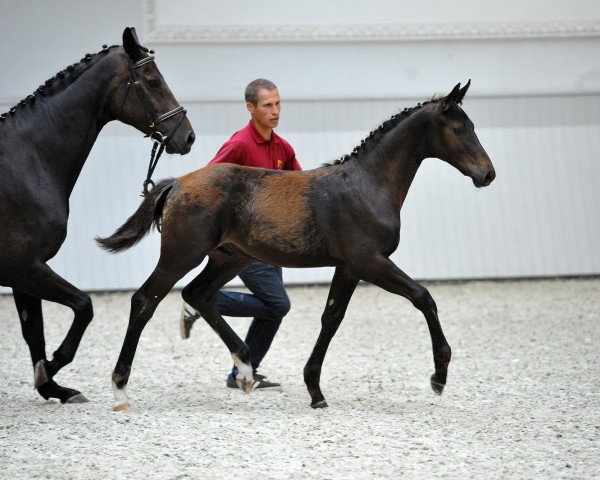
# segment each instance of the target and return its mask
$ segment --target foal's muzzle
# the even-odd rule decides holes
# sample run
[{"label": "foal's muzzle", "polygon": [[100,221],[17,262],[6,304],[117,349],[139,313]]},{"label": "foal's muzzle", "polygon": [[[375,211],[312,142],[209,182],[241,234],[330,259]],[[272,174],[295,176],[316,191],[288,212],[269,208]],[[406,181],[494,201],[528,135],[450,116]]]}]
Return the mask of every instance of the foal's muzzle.
[{"label": "foal's muzzle", "polygon": [[486,187],[492,183],[496,177],[495,168],[491,167],[487,170],[486,170],[472,174],[471,177],[474,184],[477,188]]}]

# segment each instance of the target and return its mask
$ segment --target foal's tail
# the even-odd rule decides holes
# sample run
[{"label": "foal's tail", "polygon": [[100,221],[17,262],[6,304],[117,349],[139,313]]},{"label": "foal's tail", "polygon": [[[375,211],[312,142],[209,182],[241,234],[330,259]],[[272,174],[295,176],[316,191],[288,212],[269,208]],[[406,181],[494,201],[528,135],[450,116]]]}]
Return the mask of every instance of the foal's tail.
[{"label": "foal's tail", "polygon": [[117,253],[128,249],[137,244],[144,236],[148,234],[153,226],[159,229],[159,224],[166,198],[176,180],[172,178],[162,180],[146,195],[137,210],[122,226],[117,229],[113,235],[105,238],[96,237],[95,239],[99,246],[104,249],[113,253]]}]

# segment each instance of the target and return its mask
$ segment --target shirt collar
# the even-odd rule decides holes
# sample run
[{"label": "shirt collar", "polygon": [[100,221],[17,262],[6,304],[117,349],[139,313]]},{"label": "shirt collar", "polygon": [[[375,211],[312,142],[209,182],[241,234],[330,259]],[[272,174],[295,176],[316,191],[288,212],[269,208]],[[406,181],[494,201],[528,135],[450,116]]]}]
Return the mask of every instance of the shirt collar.
[{"label": "shirt collar", "polygon": [[271,139],[267,140],[263,137],[255,126],[251,119],[249,122],[249,129],[252,136],[256,143],[264,143],[268,142],[277,143],[279,142],[279,138],[277,134],[276,134],[274,130],[271,133]]}]

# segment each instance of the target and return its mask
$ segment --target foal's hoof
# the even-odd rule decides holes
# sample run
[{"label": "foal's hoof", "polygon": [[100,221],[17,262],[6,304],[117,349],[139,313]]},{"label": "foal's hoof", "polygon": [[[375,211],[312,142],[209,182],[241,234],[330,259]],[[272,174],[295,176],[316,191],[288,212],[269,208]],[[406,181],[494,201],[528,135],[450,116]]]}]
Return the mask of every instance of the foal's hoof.
[{"label": "foal's hoof", "polygon": [[80,393],[76,393],[75,395],[71,396],[71,397],[61,401],[61,403],[68,403],[72,404],[81,403],[86,403],[89,401],[88,400],[84,395]]},{"label": "foal's hoof", "polygon": [[131,407],[129,403],[122,403],[124,404],[116,405],[117,406],[113,407],[113,411],[117,412],[122,411],[131,411]]},{"label": "foal's hoof", "polygon": [[318,409],[327,408],[328,406],[327,402],[324,400],[322,400],[311,404],[311,407],[314,409]]},{"label": "foal's hoof", "polygon": [[240,376],[236,377],[236,382],[238,386],[238,388],[248,394],[251,393],[253,386],[254,382],[253,378],[252,380],[245,380]]},{"label": "foal's hoof", "polygon": [[434,392],[438,395],[442,395],[445,385],[445,383],[440,383],[442,382],[438,381],[437,377],[434,373],[431,377],[430,382],[432,388]]}]

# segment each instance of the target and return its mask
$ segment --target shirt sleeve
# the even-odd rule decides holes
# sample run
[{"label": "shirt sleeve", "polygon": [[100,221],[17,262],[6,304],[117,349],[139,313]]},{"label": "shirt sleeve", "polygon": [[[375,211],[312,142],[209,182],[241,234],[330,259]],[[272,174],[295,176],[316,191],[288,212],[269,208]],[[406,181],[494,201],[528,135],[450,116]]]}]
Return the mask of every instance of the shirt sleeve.
[{"label": "shirt sleeve", "polygon": [[224,143],[219,150],[216,155],[208,164],[209,165],[220,163],[228,163],[241,164],[240,150],[235,143],[230,140]]},{"label": "shirt sleeve", "polygon": [[286,161],[285,170],[300,171],[302,170],[301,166],[296,158],[295,153],[293,149],[290,145],[286,143]]},{"label": "shirt sleeve", "polygon": [[291,159],[291,163],[292,167],[291,170],[297,171],[301,171],[302,169],[298,161],[295,156]]}]

